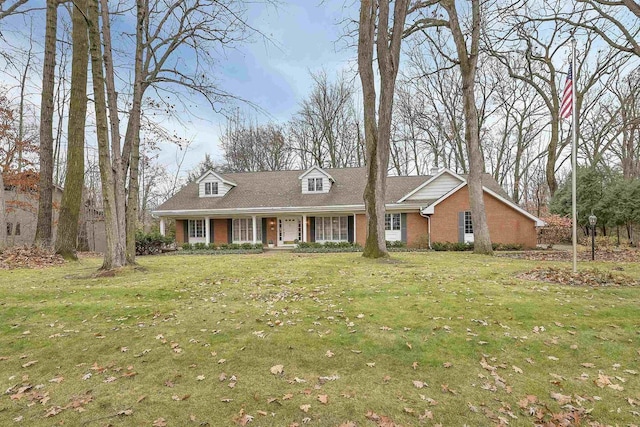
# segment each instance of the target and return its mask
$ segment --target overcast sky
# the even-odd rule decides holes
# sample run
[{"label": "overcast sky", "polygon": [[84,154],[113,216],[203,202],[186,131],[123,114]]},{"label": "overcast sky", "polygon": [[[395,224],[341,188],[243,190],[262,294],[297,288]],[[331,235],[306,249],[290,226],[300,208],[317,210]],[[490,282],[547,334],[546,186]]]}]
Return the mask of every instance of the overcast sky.
[{"label": "overcast sky", "polygon": [[[274,120],[281,123],[287,121],[297,110],[299,102],[310,92],[312,81],[309,73],[326,70],[331,79],[344,70],[354,70],[355,49],[349,49],[341,36],[344,32],[343,20],[354,17],[354,9],[350,0],[289,0],[280,4],[277,8],[260,4],[253,5],[250,12],[249,21],[253,26],[268,37],[266,41],[254,35],[253,41],[228,52],[222,70],[221,85],[229,92],[253,103],[266,111],[260,112],[239,106],[260,121]],[[204,110],[195,117],[186,118],[188,126],[184,127],[180,124],[174,124],[176,132],[193,141],[185,162],[187,169],[198,163],[207,152],[220,159],[219,136],[226,118],[214,112]],[[166,148],[159,160],[171,168],[175,161],[175,150]]]}]

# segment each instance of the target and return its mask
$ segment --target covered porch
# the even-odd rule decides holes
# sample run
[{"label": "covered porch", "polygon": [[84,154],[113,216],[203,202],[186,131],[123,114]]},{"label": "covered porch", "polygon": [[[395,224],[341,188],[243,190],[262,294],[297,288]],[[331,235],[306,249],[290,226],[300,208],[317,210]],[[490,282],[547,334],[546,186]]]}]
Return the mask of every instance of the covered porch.
[{"label": "covered porch", "polygon": [[[320,214],[298,213],[287,213],[280,215],[248,215],[228,217],[212,216],[199,216],[175,218],[175,234],[177,243],[212,243],[216,245],[234,243],[240,244],[245,243],[269,245],[280,247],[294,247],[300,242],[357,242],[357,228],[364,230],[364,215],[354,213],[324,213]],[[166,222],[164,217],[160,217],[160,234],[166,235]]]}]

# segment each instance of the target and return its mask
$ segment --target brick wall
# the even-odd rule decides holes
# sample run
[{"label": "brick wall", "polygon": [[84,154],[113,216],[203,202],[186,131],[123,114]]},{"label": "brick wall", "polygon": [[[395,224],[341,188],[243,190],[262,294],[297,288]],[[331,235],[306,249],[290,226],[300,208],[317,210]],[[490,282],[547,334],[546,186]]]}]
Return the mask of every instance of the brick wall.
[{"label": "brick wall", "polygon": [[358,244],[364,247],[366,241],[367,229],[367,222],[365,214],[356,214],[355,235],[355,239]]},{"label": "brick wall", "polygon": [[[493,243],[516,243],[521,244],[525,247],[535,247],[537,243],[536,231],[534,221],[492,196],[485,193],[484,199],[491,239]],[[431,242],[458,242],[458,212],[470,210],[469,198],[467,187],[464,187],[436,206],[435,212],[431,217],[432,222],[431,227],[432,237]]]},{"label": "brick wall", "polygon": [[428,220],[420,215],[419,212],[406,212],[407,244],[408,247],[415,247],[422,246],[427,249],[428,245]]},{"label": "brick wall", "polygon": [[176,231],[175,235],[176,241],[176,243],[179,244],[185,243],[184,228],[184,221],[186,220],[177,220],[175,221]]},{"label": "brick wall", "polygon": [[221,244],[228,243],[228,219],[213,219],[214,227],[213,231],[214,235],[214,244]]}]

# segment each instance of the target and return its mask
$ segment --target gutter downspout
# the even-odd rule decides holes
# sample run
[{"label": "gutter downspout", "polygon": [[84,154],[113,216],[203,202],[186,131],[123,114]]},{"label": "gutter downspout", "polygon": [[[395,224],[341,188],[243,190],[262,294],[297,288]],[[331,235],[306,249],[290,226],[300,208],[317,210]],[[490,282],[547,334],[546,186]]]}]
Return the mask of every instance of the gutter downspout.
[{"label": "gutter downspout", "polygon": [[431,222],[430,215],[423,214],[422,211],[423,208],[420,208],[419,213],[420,211],[420,215],[428,220],[428,247],[431,251],[432,250],[431,241]]}]

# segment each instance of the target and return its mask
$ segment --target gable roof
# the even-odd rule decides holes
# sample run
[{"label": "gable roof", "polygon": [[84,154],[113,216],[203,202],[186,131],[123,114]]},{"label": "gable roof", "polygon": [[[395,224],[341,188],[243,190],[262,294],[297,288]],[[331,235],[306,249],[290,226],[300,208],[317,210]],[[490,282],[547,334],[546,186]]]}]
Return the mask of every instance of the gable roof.
[{"label": "gable roof", "polygon": [[334,178],[327,172],[323,169],[316,165],[315,165],[303,172],[298,178],[298,179],[302,179],[307,175],[314,170],[315,170],[326,176],[331,181],[335,182]]},{"label": "gable roof", "polygon": [[[323,171],[334,178],[334,183],[328,193],[302,194],[299,180],[307,171],[294,170],[287,171],[253,172],[218,174],[212,171],[217,177],[234,185],[224,197],[199,197],[198,182],[190,182],[172,197],[158,207],[153,213],[166,215],[172,213],[189,214],[185,211],[200,211],[217,210],[226,211],[241,210],[275,210],[279,208],[332,207],[341,208],[363,208],[364,204],[363,195],[366,183],[366,168],[336,168]],[[431,205],[438,200],[402,200],[438,176],[387,176],[386,205],[422,207]],[[484,174],[483,179],[484,186],[514,207],[507,194],[490,175]],[[440,173],[450,173],[462,180],[462,184],[466,183],[466,176],[455,174],[449,170]],[[452,189],[445,197],[453,193]]]},{"label": "gable roof", "polygon": [[236,186],[237,184],[233,182],[226,179],[211,169],[208,170],[194,182],[198,183],[202,182],[207,176],[211,175],[213,176],[220,181],[227,184],[231,186]]},{"label": "gable roof", "polygon": [[437,179],[444,174],[448,174],[459,180],[461,182],[465,182],[465,179],[450,170],[446,168],[436,174],[432,176],[422,184],[411,191],[398,200],[398,203],[403,202],[422,189],[433,182]]}]

